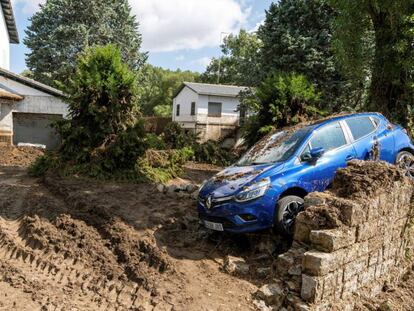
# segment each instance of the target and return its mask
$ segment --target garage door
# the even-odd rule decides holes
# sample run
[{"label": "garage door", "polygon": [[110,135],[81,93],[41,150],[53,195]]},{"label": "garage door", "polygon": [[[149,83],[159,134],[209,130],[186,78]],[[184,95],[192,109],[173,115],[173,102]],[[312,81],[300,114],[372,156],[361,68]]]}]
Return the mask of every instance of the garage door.
[{"label": "garage door", "polygon": [[19,143],[24,143],[41,144],[45,145],[49,149],[55,149],[59,146],[60,140],[59,136],[56,133],[51,127],[51,123],[57,120],[62,119],[62,115],[41,114],[21,113],[13,113],[13,142],[16,146]]}]

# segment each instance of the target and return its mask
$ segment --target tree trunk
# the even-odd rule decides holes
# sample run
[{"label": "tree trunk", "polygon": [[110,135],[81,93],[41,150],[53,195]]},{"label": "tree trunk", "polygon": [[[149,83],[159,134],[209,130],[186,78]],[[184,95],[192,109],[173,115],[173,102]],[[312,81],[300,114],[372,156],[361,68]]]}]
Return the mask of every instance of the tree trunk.
[{"label": "tree trunk", "polygon": [[399,35],[400,29],[396,29],[391,23],[390,13],[372,10],[371,16],[375,33],[375,56],[373,65],[372,78],[370,89],[368,108],[373,111],[377,111],[381,112],[390,118],[402,121],[403,113],[397,109],[401,98],[404,94],[404,86],[401,78],[404,72],[404,68],[402,67],[399,54],[395,49],[395,44]]}]

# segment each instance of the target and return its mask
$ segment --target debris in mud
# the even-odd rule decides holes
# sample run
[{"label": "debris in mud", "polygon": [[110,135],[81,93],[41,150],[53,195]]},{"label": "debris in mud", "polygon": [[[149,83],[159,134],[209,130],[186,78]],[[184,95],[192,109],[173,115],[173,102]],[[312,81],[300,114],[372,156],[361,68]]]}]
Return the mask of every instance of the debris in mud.
[{"label": "debris in mud", "polygon": [[230,274],[241,275],[246,275],[250,272],[250,267],[243,258],[231,256],[226,256],[225,261],[224,259],[223,269],[224,271]]},{"label": "debris in mud", "polygon": [[44,150],[40,148],[26,147],[4,146],[0,146],[0,166],[10,166],[27,167],[35,161],[36,159],[44,154]]}]

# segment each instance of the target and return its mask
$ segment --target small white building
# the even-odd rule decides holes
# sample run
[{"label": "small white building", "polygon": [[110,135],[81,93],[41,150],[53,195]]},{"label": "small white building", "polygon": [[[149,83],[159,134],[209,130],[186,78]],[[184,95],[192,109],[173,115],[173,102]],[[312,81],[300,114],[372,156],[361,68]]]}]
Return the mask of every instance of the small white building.
[{"label": "small white building", "polygon": [[64,94],[58,90],[28,78],[16,74],[9,71],[10,63],[9,54],[10,44],[19,43],[19,40],[14,18],[13,12],[10,0],[0,0],[0,115],[0,142],[3,144],[15,144],[22,143],[41,144],[46,146],[51,149],[55,148],[59,143],[59,137],[50,126],[52,122],[68,115],[68,107],[64,100]]},{"label": "small white building", "polygon": [[206,84],[200,83],[184,82],[178,91],[173,101],[173,111],[172,120],[178,123],[184,128],[199,134],[200,141],[215,140],[225,137],[234,132],[240,126],[240,120],[244,118],[243,112],[239,110],[240,101],[239,98],[240,91],[245,91],[248,87]]}]

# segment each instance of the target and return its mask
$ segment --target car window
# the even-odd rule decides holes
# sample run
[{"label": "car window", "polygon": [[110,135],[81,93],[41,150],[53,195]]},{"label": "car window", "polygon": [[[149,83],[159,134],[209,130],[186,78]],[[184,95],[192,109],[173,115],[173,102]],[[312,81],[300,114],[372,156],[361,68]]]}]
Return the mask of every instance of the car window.
[{"label": "car window", "polygon": [[354,139],[356,140],[374,131],[375,127],[373,123],[369,117],[360,117],[356,118],[352,118],[345,121],[350,129]]},{"label": "car window", "polygon": [[318,130],[310,140],[310,144],[312,149],[317,148],[324,148],[325,151],[327,151],[338,148],[347,144],[346,139],[340,124],[336,122],[325,126]]}]

